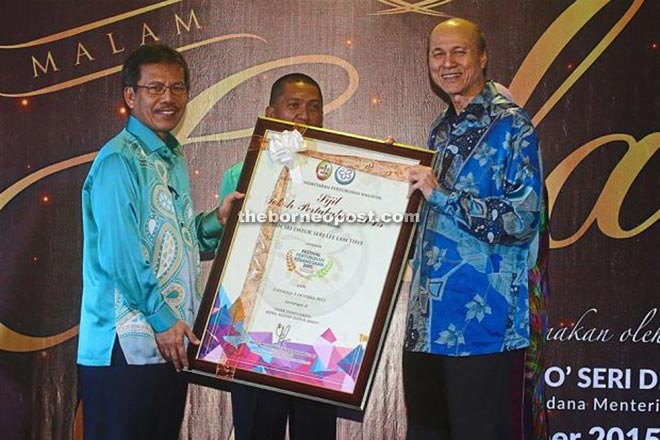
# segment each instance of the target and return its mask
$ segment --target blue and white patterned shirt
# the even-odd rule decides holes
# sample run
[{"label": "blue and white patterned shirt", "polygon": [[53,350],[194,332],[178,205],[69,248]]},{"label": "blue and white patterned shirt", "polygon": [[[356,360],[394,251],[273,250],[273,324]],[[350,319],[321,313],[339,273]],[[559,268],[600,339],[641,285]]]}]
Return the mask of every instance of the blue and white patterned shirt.
[{"label": "blue and white patterned shirt", "polygon": [[152,364],[165,362],[157,348],[153,332],[162,332],[173,326],[178,318],[192,325],[201,297],[199,252],[215,250],[222,230],[214,212],[194,215],[189,179],[180,144],[171,134],[164,141],[138,120],[130,116],[125,129],[103,147],[93,163],[83,186],[82,197],[83,231],[83,292],[78,352],[78,363],[87,366],[110,366],[112,348],[117,335],[128,364]]},{"label": "blue and white patterned shirt", "polygon": [[528,256],[531,242],[537,237],[542,195],[542,171],[536,133],[526,113],[497,92],[493,83],[489,82],[458,116],[452,106],[436,120],[431,129],[428,147],[439,152],[435,170],[440,184],[423,207],[417,238],[409,303],[405,350],[453,356],[466,356],[500,352],[523,348],[529,345]]}]

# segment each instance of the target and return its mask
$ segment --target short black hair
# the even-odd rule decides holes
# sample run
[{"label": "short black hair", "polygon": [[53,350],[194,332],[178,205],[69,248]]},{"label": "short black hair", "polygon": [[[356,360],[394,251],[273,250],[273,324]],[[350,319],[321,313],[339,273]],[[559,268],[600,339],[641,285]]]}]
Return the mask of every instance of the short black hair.
[{"label": "short black hair", "polygon": [[480,51],[480,53],[482,53],[486,52],[487,48],[486,38],[483,32],[479,26],[477,26],[477,46]]},{"label": "short black hair", "polygon": [[127,87],[135,87],[140,79],[140,67],[143,65],[165,63],[175,64],[183,68],[184,76],[184,83],[188,89],[190,86],[190,75],[187,63],[181,54],[174,49],[166,45],[160,44],[150,45],[141,46],[130,54],[123,65],[121,73],[121,82],[122,90]]},{"label": "short black hair", "polygon": [[307,75],[302,73],[290,73],[279,78],[272,84],[269,101],[269,105],[274,106],[277,100],[284,92],[285,84],[300,82],[313,86],[318,90],[321,101],[323,104],[323,97],[320,86],[314,79]]}]

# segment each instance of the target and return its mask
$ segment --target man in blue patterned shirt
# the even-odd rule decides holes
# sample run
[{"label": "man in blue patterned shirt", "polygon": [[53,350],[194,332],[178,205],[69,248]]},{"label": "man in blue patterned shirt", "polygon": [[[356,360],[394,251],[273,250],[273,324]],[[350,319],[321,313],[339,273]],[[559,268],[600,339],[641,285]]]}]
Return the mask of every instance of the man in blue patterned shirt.
[{"label": "man in blue patterned shirt", "polygon": [[188,66],[180,54],[166,45],[141,46],[127,58],[121,73],[123,95],[130,112],[126,127],[100,150],[83,185],[82,197],[83,231],[83,292],[78,353],[84,410],[84,437],[97,440],[110,439],[178,439],[186,399],[187,381],[179,371],[188,366],[185,349],[185,339],[200,343],[190,329],[201,298],[199,251],[215,250],[232,201],[240,195],[233,193],[216,211],[194,215],[189,179],[180,144],[170,132],[182,118],[187,103],[190,80]]},{"label": "man in blue patterned shirt", "polygon": [[439,24],[431,33],[428,44],[428,61],[431,80],[449,97],[450,105],[431,126],[428,147],[439,153],[434,168],[417,166],[410,171],[411,191],[420,190],[425,199],[419,226],[413,267],[404,355],[404,385],[408,415],[408,438],[511,440],[521,438],[521,405],[525,348],[529,345],[528,259],[534,260],[533,242],[537,238],[542,194],[542,169],[535,130],[524,111],[499,93],[492,82],[487,82],[484,73],[487,63],[486,42],[478,26],[464,19],[450,19]]}]

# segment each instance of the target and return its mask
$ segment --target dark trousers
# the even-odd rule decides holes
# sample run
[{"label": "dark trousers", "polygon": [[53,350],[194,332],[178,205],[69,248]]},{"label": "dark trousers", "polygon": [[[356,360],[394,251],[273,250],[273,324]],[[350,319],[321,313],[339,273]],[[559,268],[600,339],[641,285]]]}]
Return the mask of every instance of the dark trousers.
[{"label": "dark trousers", "polygon": [[403,374],[408,426],[407,438],[418,440],[426,439],[443,440],[522,440],[522,412],[524,349],[516,351],[478,356],[454,357],[435,355],[425,353],[403,352]]},{"label": "dark trousers", "polygon": [[178,440],[181,423],[183,418],[187,392],[187,380],[184,374],[176,372],[171,363],[150,365],[127,365],[118,343],[116,342],[111,366],[101,367],[79,366],[83,406],[83,431],[85,440]]},{"label": "dark trousers", "polygon": [[289,423],[289,439],[294,440],[334,440],[336,436],[336,420],[337,410],[335,406],[265,390],[234,383],[231,389],[233,420],[236,440],[277,440],[285,438],[287,416]]}]

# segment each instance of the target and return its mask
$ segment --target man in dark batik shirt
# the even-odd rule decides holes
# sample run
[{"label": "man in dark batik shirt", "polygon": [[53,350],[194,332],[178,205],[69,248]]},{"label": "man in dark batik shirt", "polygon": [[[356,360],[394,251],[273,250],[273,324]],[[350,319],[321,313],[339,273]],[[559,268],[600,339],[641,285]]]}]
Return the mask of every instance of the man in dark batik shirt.
[{"label": "man in dark batik shirt", "polygon": [[521,438],[521,416],[514,421],[511,415],[515,407],[521,415],[525,350],[530,344],[528,277],[530,250],[538,235],[542,195],[542,169],[535,130],[525,112],[498,92],[493,82],[486,82],[484,72],[488,59],[485,40],[478,26],[463,19],[451,19],[437,25],[429,37],[428,61],[431,79],[450,98],[450,106],[431,126],[428,147],[438,152],[435,168],[416,166],[409,171],[411,190],[420,190],[426,201],[422,209],[413,266],[404,357],[404,383],[407,408],[409,438],[508,440]]}]

